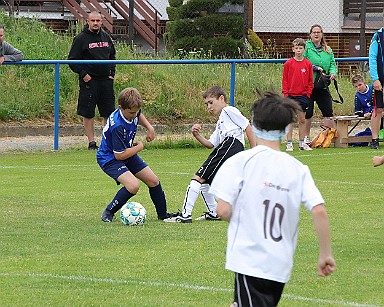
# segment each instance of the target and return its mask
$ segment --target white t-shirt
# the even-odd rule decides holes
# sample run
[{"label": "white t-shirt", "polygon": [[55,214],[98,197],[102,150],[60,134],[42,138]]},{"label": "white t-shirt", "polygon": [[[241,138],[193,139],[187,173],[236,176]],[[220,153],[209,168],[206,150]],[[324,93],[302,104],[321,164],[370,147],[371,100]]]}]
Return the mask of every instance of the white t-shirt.
[{"label": "white t-shirt", "polygon": [[243,274],[284,283],[289,280],[293,264],[293,258],[297,242],[300,207],[302,203],[307,210],[311,210],[314,206],[325,203],[313,180],[308,167],[288,154],[260,145],[254,148],[239,153],[230,158],[221,166],[212,183],[210,193],[232,205],[232,214],[228,228],[226,260],[226,269]]},{"label": "white t-shirt", "polygon": [[244,131],[249,124],[249,120],[241,114],[241,112],[236,108],[232,106],[225,106],[222,110],[218,119],[215,130],[210,137],[209,140],[214,147],[216,147],[223,142],[225,138],[229,136],[238,139],[244,146]]}]

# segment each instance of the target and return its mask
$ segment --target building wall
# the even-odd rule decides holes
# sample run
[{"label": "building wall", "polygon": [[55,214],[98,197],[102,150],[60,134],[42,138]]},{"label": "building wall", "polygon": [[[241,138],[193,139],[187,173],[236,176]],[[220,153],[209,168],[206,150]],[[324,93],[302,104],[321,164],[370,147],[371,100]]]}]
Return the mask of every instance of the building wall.
[{"label": "building wall", "polygon": [[[264,43],[264,49],[270,58],[289,58],[293,56],[292,49],[292,41],[298,37],[308,40],[308,32],[296,33],[277,33],[257,32],[258,35]],[[359,57],[360,55],[358,35],[351,33],[325,33],[325,38],[327,43],[332,49],[336,58]],[[358,62],[354,63],[338,63],[338,66],[340,73],[349,73],[357,70],[359,66]],[[366,51],[365,56],[367,56],[370,41],[372,34],[366,34],[365,38],[366,42]]]},{"label": "building wall", "polygon": [[316,24],[321,24],[325,32],[332,33],[341,33],[343,19],[342,4],[342,0],[298,0],[294,1],[278,0],[258,0],[253,2],[253,29],[256,33],[267,32],[276,32],[305,33],[310,29],[311,25]]}]

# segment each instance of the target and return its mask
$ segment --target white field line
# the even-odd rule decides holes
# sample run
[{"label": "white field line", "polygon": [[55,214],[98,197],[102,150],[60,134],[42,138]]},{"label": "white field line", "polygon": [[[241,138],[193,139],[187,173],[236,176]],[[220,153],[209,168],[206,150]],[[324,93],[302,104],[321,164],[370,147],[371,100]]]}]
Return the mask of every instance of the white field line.
[{"label": "white field line", "polygon": [[[28,273],[24,274],[0,273],[0,277],[33,277],[42,278],[40,277],[53,278],[67,280],[71,280],[83,282],[98,283],[126,284],[131,284],[149,286],[172,287],[189,289],[199,291],[231,292],[233,291],[233,289],[227,288],[217,288],[205,286],[200,286],[184,284],[167,283],[159,282],[147,281],[127,280],[123,280],[107,278],[98,278],[78,276],[70,276],[51,274]],[[288,294],[283,294],[284,298],[292,300],[307,301],[317,303],[321,303],[339,305],[344,306],[367,307],[379,307],[376,305],[366,304],[362,304],[354,302],[350,302],[341,300],[330,300],[324,299],[310,298]]]}]

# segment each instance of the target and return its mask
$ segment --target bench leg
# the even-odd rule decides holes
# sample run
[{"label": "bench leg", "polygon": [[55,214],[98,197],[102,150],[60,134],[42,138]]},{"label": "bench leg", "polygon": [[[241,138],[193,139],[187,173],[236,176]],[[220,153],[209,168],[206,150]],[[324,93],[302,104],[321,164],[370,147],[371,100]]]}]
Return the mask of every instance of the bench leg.
[{"label": "bench leg", "polygon": [[348,143],[342,143],[342,141],[347,139],[348,137],[348,131],[349,121],[344,120],[342,121],[335,120],[336,126],[336,132],[337,136],[335,139],[335,147],[338,148],[346,148],[348,147]]}]

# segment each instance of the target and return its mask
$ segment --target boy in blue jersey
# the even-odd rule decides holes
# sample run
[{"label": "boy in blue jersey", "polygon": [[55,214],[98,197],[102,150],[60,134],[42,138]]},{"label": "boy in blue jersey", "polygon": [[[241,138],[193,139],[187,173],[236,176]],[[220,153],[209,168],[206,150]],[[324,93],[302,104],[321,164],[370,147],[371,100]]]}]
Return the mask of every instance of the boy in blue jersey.
[{"label": "boy in blue jersey", "polygon": [[373,85],[367,85],[364,79],[361,75],[356,75],[350,80],[356,90],[355,98],[354,100],[355,114],[370,119],[370,123],[372,135],[371,149],[378,149],[379,145],[378,135],[380,128],[382,115],[381,113],[383,109],[378,107],[377,103],[374,103],[378,100],[374,96],[377,91],[374,91]]},{"label": "boy in blue jersey", "polygon": [[351,80],[352,84],[356,90],[354,101],[354,106],[355,114],[368,119],[371,118],[374,107],[373,106],[372,96],[373,92],[373,86],[366,83],[364,79],[361,75],[355,75]]},{"label": "boy in blue jersey", "polygon": [[137,154],[144,148],[144,144],[140,141],[134,142],[138,124],[142,126],[147,130],[146,141],[149,142],[155,138],[154,128],[152,126],[141,112],[142,100],[141,96],[137,89],[133,88],[126,88],[118,95],[118,109],[113,112],[108,118],[107,122],[103,130],[102,140],[96,156],[98,164],[106,174],[115,180],[117,184],[123,185],[102,213],[102,222],[113,222],[114,214],[132,197],[139,191],[139,179],[145,183],[149,189],[150,196],[156,208],[158,219],[163,220],[173,216],[172,214],[167,213],[166,198],[158,178],[149,167]]}]

